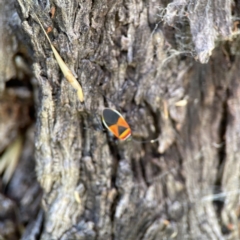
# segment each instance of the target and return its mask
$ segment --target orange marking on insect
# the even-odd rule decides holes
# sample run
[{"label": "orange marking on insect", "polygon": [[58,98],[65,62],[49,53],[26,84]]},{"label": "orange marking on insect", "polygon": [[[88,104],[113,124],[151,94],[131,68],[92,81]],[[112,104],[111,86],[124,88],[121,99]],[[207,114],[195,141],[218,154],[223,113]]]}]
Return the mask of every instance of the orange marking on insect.
[{"label": "orange marking on insect", "polygon": [[123,117],[119,117],[117,124],[117,125],[125,127],[130,129],[129,125],[128,124]]},{"label": "orange marking on insect", "polygon": [[131,136],[131,130],[132,129],[128,128],[119,136],[119,139],[124,140],[125,140]]},{"label": "orange marking on insect", "polygon": [[119,138],[118,127],[117,125],[111,125],[113,126],[108,127],[109,130],[118,138]]}]

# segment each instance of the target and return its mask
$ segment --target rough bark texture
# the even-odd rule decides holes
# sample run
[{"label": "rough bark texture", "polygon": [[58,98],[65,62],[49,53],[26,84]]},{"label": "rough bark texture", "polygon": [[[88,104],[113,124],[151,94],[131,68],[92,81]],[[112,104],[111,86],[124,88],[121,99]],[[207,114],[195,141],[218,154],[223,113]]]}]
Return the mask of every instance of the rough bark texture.
[{"label": "rough bark texture", "polygon": [[[240,239],[239,226],[239,190],[240,162],[239,158],[240,94],[239,76],[240,68],[238,27],[239,3],[222,0],[214,1],[138,1],[110,0],[88,1],[64,0],[42,1],[18,0],[18,11],[21,16],[23,29],[29,37],[35,54],[34,71],[39,87],[39,98],[36,127],[35,150],[37,178],[44,191],[42,202],[45,217],[40,212],[36,220],[36,225],[24,234],[23,239],[32,239],[38,233],[41,239],[113,239],[117,240],[138,239]],[[159,137],[159,143],[120,142],[104,131],[97,131],[101,126],[101,112],[104,107],[113,107],[121,111],[132,127],[134,139],[141,140]],[[61,56],[82,85],[86,103],[81,104],[77,98],[76,93],[63,76],[35,15],[40,19],[46,29],[52,29],[49,35]]]}]

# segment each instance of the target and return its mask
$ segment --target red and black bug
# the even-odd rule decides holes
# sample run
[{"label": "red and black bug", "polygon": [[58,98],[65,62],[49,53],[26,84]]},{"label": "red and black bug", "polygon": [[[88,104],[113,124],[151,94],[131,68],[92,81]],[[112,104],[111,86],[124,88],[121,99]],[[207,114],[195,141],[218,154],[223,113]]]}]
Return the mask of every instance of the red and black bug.
[{"label": "red and black bug", "polygon": [[[102,113],[102,121],[104,125],[110,132],[114,134],[114,136],[121,140],[125,140],[129,138],[132,134],[132,133],[131,129],[129,125],[122,115],[116,110],[108,108],[105,108]],[[159,140],[158,138],[155,139],[143,141],[140,141],[133,139],[134,141],[141,142],[155,142]]]},{"label": "red and black bug", "polygon": [[119,139],[121,140],[125,140],[131,136],[131,130],[128,124],[121,114],[117,111],[109,108],[105,108],[103,111],[102,116],[102,121],[105,127],[111,132]]}]

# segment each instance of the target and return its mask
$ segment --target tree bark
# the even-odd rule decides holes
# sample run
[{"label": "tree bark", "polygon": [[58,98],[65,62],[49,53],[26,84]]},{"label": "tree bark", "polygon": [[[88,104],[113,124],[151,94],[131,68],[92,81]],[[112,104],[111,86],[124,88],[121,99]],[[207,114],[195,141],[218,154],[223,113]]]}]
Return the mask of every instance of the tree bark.
[{"label": "tree bark", "polygon": [[[37,177],[44,191],[42,202],[44,213],[43,227],[40,239],[145,239],[239,239],[239,175],[240,168],[239,153],[239,126],[240,122],[239,95],[239,48],[238,23],[233,21],[239,17],[239,3],[225,0],[211,1],[126,1],[122,0],[86,1],[26,1],[18,0],[23,28],[30,38],[35,54],[34,71],[39,87],[39,100],[35,144]],[[101,127],[101,112],[104,107],[114,108],[121,112],[131,125],[134,139],[141,140],[152,139],[158,137],[159,142],[140,143],[133,140],[122,142],[116,139],[106,132],[95,130]],[[84,104],[79,101],[75,91],[62,74],[35,15],[40,19],[46,29],[52,30],[49,35],[54,45],[83,88],[85,99]],[[29,234],[23,239],[31,239]]]}]

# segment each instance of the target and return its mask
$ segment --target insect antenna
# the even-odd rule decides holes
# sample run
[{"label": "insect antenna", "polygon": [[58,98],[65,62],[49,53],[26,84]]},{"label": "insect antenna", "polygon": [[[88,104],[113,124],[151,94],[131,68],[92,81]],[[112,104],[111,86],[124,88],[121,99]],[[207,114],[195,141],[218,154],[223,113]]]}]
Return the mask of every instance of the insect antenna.
[{"label": "insect antenna", "polygon": [[131,139],[136,142],[139,143],[154,143],[159,141],[159,137],[154,139],[144,140],[140,141],[142,140],[138,140],[132,137]]}]

